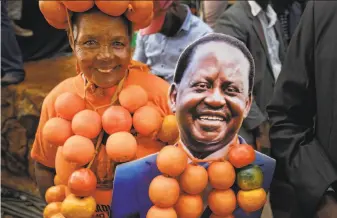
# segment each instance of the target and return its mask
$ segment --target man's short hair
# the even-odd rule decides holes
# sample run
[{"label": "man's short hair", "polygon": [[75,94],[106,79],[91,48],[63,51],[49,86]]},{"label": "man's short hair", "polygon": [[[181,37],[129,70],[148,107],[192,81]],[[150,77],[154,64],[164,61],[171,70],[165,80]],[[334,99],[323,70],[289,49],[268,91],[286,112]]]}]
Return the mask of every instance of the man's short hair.
[{"label": "man's short hair", "polygon": [[188,68],[190,64],[194,54],[199,46],[205,44],[209,42],[222,42],[230,45],[240,50],[247,59],[250,65],[249,72],[249,78],[248,76],[249,82],[249,94],[251,96],[254,84],[255,68],[254,60],[250,52],[243,42],[231,36],[219,33],[209,33],[190,44],[182,53],[179,58],[175,69],[174,82],[179,85],[183,77],[185,72]]}]

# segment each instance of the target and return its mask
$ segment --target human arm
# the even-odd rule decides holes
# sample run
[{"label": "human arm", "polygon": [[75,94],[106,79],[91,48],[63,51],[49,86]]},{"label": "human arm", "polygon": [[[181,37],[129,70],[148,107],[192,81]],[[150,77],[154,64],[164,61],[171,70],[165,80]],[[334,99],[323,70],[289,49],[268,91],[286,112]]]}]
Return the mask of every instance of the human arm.
[{"label": "human arm", "polygon": [[145,53],[143,37],[141,36],[139,32],[137,34],[136,45],[133,57],[133,60],[135,60],[143,63],[146,64],[147,60],[146,54]]},{"label": "human arm", "polygon": [[312,217],[316,211],[319,202],[333,182],[337,181],[337,174],[319,141],[315,136],[314,131],[314,120],[316,113],[315,66],[314,54],[316,42],[315,37],[318,33],[315,33],[314,22],[314,2],[309,2],[296,31],[288,48],[287,56],[281,73],[277,81],[273,97],[267,109],[271,124],[270,135],[272,156],[277,160],[277,168],[284,171],[289,183],[294,187],[300,206],[307,217]]}]

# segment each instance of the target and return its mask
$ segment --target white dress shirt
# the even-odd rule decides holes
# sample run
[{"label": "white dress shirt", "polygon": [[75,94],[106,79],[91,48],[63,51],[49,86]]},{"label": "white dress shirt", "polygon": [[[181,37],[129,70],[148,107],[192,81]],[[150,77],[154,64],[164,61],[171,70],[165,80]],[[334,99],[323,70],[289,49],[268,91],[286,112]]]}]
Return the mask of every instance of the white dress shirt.
[{"label": "white dress shirt", "polygon": [[268,49],[268,53],[272,67],[274,77],[275,81],[276,81],[278,77],[281,70],[281,66],[282,66],[279,56],[279,50],[280,44],[276,36],[275,30],[274,27],[276,23],[277,19],[277,15],[276,13],[270,5],[271,4],[268,5],[266,11],[263,11],[261,7],[254,1],[248,1],[249,4],[251,8],[251,12],[253,16],[257,17],[260,21],[264,34],[266,41],[266,42]]}]

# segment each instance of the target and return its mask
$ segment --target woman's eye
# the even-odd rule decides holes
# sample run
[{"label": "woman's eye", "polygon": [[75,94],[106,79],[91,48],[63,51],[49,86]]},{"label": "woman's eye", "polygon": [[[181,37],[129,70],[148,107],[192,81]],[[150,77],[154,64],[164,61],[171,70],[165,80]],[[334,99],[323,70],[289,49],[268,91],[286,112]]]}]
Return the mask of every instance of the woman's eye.
[{"label": "woman's eye", "polygon": [[114,47],[119,48],[123,48],[124,46],[125,45],[121,42],[114,42],[112,43]]},{"label": "woman's eye", "polygon": [[93,46],[97,45],[97,42],[94,40],[89,40],[85,42],[84,45],[89,46]]}]

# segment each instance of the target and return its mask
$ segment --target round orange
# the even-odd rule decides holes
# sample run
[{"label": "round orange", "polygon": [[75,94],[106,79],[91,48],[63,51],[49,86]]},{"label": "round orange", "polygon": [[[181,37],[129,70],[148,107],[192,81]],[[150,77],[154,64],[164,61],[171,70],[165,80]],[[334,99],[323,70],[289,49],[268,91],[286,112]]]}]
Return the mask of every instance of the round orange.
[{"label": "round orange", "polygon": [[249,190],[251,191],[246,191],[240,190],[237,195],[237,200],[239,205],[241,209],[248,213],[256,211],[260,209],[265,205],[267,198],[267,196],[265,190],[262,188],[258,188],[260,189]]},{"label": "round orange", "polygon": [[172,207],[166,208],[161,208],[156,206],[152,206],[147,213],[146,218],[177,218],[177,216],[176,212]]},{"label": "round orange", "polygon": [[201,215],[203,211],[203,203],[202,199],[200,195],[193,195],[181,194],[174,208],[176,210],[178,217],[185,218],[199,218]]},{"label": "round orange", "polygon": [[185,170],[181,175],[179,179],[179,183],[183,191],[184,191],[189,194],[195,195],[196,194],[200,194],[206,187],[208,183],[208,176],[207,172],[205,168],[199,165],[196,165],[188,164]]},{"label": "round orange", "polygon": [[228,159],[234,167],[239,168],[241,168],[250,164],[254,162],[255,160],[255,152],[252,146],[251,146],[247,144],[237,144],[230,148],[228,155]]},{"label": "round orange", "polygon": [[176,179],[163,176],[164,175],[159,175],[152,180],[149,187],[149,196],[154,205],[164,208],[172,207],[177,201],[179,196],[180,190],[179,184]]},{"label": "round orange", "polygon": [[158,168],[163,174],[175,177],[180,175],[185,169],[187,165],[188,159],[187,154],[181,148],[170,145],[166,146],[158,153],[156,162]]},{"label": "round orange", "polygon": [[213,189],[210,193],[208,197],[208,202],[209,206],[213,213],[217,214],[218,215],[225,216],[233,213],[236,207],[236,197],[234,191],[231,189],[223,190]]},{"label": "round orange", "polygon": [[53,186],[47,189],[45,196],[45,199],[47,203],[58,202],[62,202],[65,198],[66,197],[65,190],[66,186],[64,185],[56,185],[58,186]]},{"label": "round orange", "polygon": [[234,168],[230,162],[226,161],[217,161],[212,163],[211,163],[207,169],[210,183],[211,184],[213,188],[218,189],[224,189],[222,190],[228,189],[234,184],[236,176]]}]

